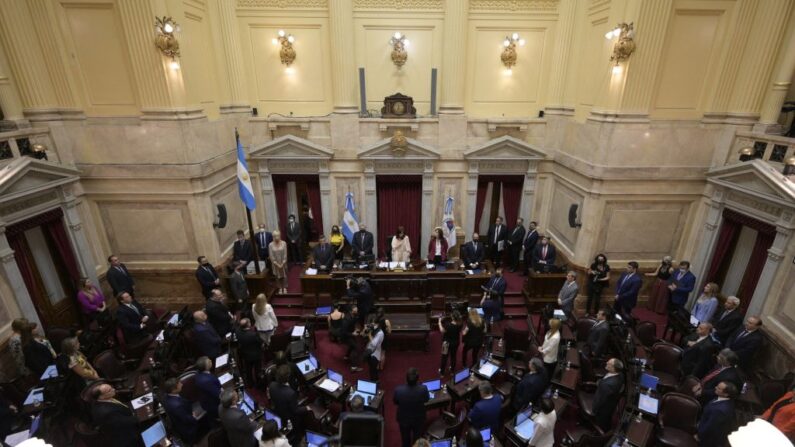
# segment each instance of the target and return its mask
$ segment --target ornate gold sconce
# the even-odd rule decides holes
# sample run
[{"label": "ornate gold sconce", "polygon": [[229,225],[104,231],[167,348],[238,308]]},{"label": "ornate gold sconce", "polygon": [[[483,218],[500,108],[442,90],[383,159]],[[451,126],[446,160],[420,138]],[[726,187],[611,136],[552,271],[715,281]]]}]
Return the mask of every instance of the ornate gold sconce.
[{"label": "ornate gold sconce", "polygon": [[289,68],[296,58],[296,52],[292,45],[295,41],[295,37],[291,34],[288,34],[283,30],[278,30],[278,37],[271,40],[275,44],[280,44],[281,46],[279,53],[281,62]]},{"label": "ornate gold sconce", "polygon": [[406,63],[407,59],[407,53],[406,48],[409,44],[409,41],[404,34],[403,36],[400,32],[395,32],[389,43],[392,47],[391,58],[396,67],[400,68]]},{"label": "ornate gold sconce", "polygon": [[162,54],[173,59],[175,59],[180,56],[180,52],[179,43],[174,33],[180,31],[179,25],[170,17],[156,17],[156,31],[157,33],[155,43],[156,47],[160,50]]},{"label": "ornate gold sconce", "polygon": [[506,69],[508,74],[512,74],[512,68],[517,62],[517,58],[516,45],[523,46],[525,45],[525,40],[520,38],[519,33],[513,33],[512,35],[506,36],[503,42],[503,49],[501,55],[501,60]]},{"label": "ornate gold sconce", "polygon": [[609,61],[615,62],[617,67],[620,62],[626,61],[634,51],[636,47],[634,40],[634,30],[633,23],[619,23],[615,29],[607,33],[605,36],[609,41],[617,37],[618,38],[613,47],[613,51]]}]

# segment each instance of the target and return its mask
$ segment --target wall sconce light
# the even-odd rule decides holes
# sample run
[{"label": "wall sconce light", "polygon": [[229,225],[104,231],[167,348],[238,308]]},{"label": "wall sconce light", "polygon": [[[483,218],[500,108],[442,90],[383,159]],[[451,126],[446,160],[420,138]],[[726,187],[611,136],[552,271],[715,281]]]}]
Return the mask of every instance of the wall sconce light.
[{"label": "wall sconce light", "polygon": [[795,156],[791,156],[784,161],[783,175],[786,176],[795,176]]},{"label": "wall sconce light", "polygon": [[46,152],[48,148],[44,144],[38,143],[32,144],[32,154],[33,158],[47,161],[48,157]]},{"label": "wall sconce light", "polygon": [[281,44],[279,55],[280,55],[281,63],[285,65],[289,68],[296,58],[296,52],[292,45],[295,41],[295,37],[291,34],[288,34],[283,30],[278,30],[278,37],[272,39],[272,43],[275,45]]},{"label": "wall sconce light", "polygon": [[406,37],[399,32],[395,32],[389,43],[392,47],[391,58],[396,67],[400,68],[406,63],[407,59],[407,54],[406,47],[409,46],[409,41]]},{"label": "wall sconce light", "polygon": [[742,162],[746,162],[752,160],[754,157],[754,149],[751,147],[745,147],[741,149],[740,149],[738,153],[739,153],[739,160]]},{"label": "wall sconce light", "polygon": [[155,43],[156,47],[160,50],[162,54],[173,59],[175,59],[180,56],[179,43],[174,33],[180,31],[179,25],[170,17],[163,16],[165,17],[156,17],[156,23],[155,25],[157,33]]},{"label": "wall sconce light", "polygon": [[506,69],[506,74],[512,74],[512,67],[516,64],[517,60],[516,45],[523,46],[526,44],[525,40],[520,38],[519,33],[513,33],[512,35],[506,36],[502,43],[503,47],[503,50],[501,54],[501,60]]},{"label": "wall sconce light", "polygon": [[615,62],[617,67],[620,62],[625,62],[634,51],[636,47],[634,40],[634,28],[633,23],[619,23],[616,28],[605,34],[606,39],[611,40],[615,38],[618,38],[613,47],[613,51],[609,61]]}]

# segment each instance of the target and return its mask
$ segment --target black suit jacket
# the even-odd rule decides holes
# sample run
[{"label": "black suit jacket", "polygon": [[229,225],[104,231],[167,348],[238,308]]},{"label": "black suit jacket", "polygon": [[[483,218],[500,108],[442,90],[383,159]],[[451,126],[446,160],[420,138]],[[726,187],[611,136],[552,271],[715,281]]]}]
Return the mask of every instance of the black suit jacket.
[{"label": "black suit jacket", "polygon": [[193,417],[192,402],[181,396],[167,395],[164,404],[165,410],[171,422],[171,426],[181,439],[191,444],[197,442],[198,425],[198,421]]},{"label": "black suit jacket", "polygon": [[262,357],[262,349],[263,341],[255,330],[251,329],[251,330],[237,330],[238,349],[238,353],[241,358],[250,363],[253,362],[258,362]]},{"label": "black suit jacket", "polygon": [[221,354],[222,350],[222,340],[213,328],[212,326],[207,323],[203,323],[201,324],[195,324],[193,330],[193,338],[197,349],[201,354],[213,359]]},{"label": "black suit jacket", "polygon": [[548,384],[547,371],[543,367],[542,370],[532,374],[529,373],[525,375],[516,387],[515,394],[512,404],[514,408],[517,412],[531,403],[535,403],[545,390]]},{"label": "black suit jacket", "polygon": [[144,337],[146,334],[145,330],[141,328],[142,319],[146,314],[145,310],[137,301],[133,300],[131,304],[139,311],[137,312],[129,307],[125,304],[120,304],[117,309],[116,316],[118,323],[121,326],[126,343],[131,343]]},{"label": "black suit jacket", "polygon": [[285,225],[287,238],[287,242],[295,241],[296,243],[300,242],[302,233],[301,226],[298,222],[293,222],[292,227],[289,222]]},{"label": "black suit jacket", "polygon": [[278,383],[274,381],[269,386],[270,401],[274,411],[283,421],[290,420],[295,425],[296,418],[301,419],[306,412],[306,408],[298,405],[298,395],[296,391],[288,385]]},{"label": "black suit jacket", "polygon": [[222,388],[219,379],[213,374],[209,372],[201,372],[195,375],[195,385],[199,392],[199,401],[202,408],[207,414],[207,419],[212,422],[218,417],[218,413],[220,402],[220,395]]},{"label": "black suit jacket", "polygon": [[738,390],[742,390],[743,381],[736,367],[729,367],[724,369],[714,377],[703,384],[702,389],[702,393],[699,399],[703,405],[713,400],[716,396],[714,390],[717,385],[721,382],[729,382],[734,383]]},{"label": "black suit jacket", "polygon": [[597,322],[591,329],[588,336],[587,343],[593,357],[601,357],[605,347],[609,330],[609,325],[606,320],[603,322]]},{"label": "black suit jacket", "polygon": [[470,264],[477,263],[479,264],[483,262],[484,257],[485,253],[485,247],[482,241],[480,241],[475,245],[474,241],[470,241],[464,245],[462,252],[462,258],[465,264],[465,267],[468,268]]},{"label": "black suit jacket", "polygon": [[725,346],[735,352],[739,359],[738,364],[742,369],[747,370],[755,354],[761,347],[763,340],[763,335],[759,330],[749,333],[743,337],[740,337],[746,329],[742,325],[728,340]]},{"label": "black suit jacket", "polygon": [[98,426],[99,430],[108,440],[113,440],[114,446],[138,446],[142,444],[140,434],[138,427],[138,419],[130,408],[123,404],[110,402],[96,401],[91,408],[93,422]]},{"label": "black suit jacket", "polygon": [[221,302],[213,300],[208,300],[205,307],[205,311],[208,317],[208,321],[220,337],[225,337],[227,333],[231,332],[232,328],[232,317],[230,316],[228,307]]},{"label": "black suit jacket", "polygon": [[35,340],[31,340],[27,345],[23,347],[23,352],[26,366],[31,370],[35,377],[40,377],[49,366],[55,363],[55,359],[47,346]]},{"label": "black suit jacket", "polygon": [[212,289],[221,287],[214,282],[219,278],[219,277],[215,269],[211,264],[207,264],[207,266],[199,266],[196,270],[195,275],[202,288],[202,293],[206,299],[211,296]]},{"label": "black suit jacket", "polygon": [[319,244],[314,247],[313,252],[313,256],[315,267],[319,269],[321,266],[325,266],[325,270],[330,270],[334,262],[335,251],[331,244]]},{"label": "black suit jacket", "polygon": [[624,384],[624,378],[622,374],[621,374],[599,380],[593,402],[593,412],[596,420],[600,427],[607,429],[610,425],[613,413],[619,402],[622,392]]},{"label": "black suit jacket", "polygon": [[407,384],[403,384],[396,387],[393,396],[393,402],[397,407],[397,418],[399,425],[415,425],[424,424],[426,415],[425,403],[430,400],[429,392],[426,386],[421,384],[410,386]]},{"label": "black suit jacket", "polygon": [[507,238],[510,243],[511,247],[520,247],[522,244],[526,233],[526,229],[523,226],[521,227],[518,226],[511,229],[510,233],[508,234]]},{"label": "black suit jacket", "polygon": [[735,418],[734,401],[730,399],[726,400],[710,402],[705,406],[698,425],[699,447],[722,447],[728,445],[727,435],[734,430],[735,422]]},{"label": "black suit jacket", "polygon": [[542,260],[546,261],[546,264],[542,264],[550,266],[555,264],[556,256],[556,250],[554,246],[550,242],[547,246],[547,255],[545,258],[542,256],[543,250],[543,244],[537,244],[533,251],[533,265],[538,264]]},{"label": "black suit jacket", "polygon": [[684,375],[693,375],[700,378],[707,374],[714,364],[713,355],[717,347],[710,337],[708,336],[701,341],[692,346],[685,349],[683,353],[680,365]]},{"label": "black suit jacket", "polygon": [[255,237],[257,242],[258,252],[260,260],[266,260],[269,256],[269,244],[273,241],[272,232],[258,232]]},{"label": "black suit jacket", "polygon": [[725,344],[729,338],[743,323],[743,316],[738,308],[731,312],[721,319],[724,311],[716,312],[716,314],[712,321],[715,336],[720,342]]},{"label": "black suit jacket", "polygon": [[503,241],[507,238],[508,230],[507,226],[505,224],[501,224],[499,233],[497,234],[496,225],[490,225],[488,232],[488,240],[486,241],[489,247],[495,250],[499,241]]},{"label": "black suit jacket", "polygon": [[528,260],[532,258],[533,249],[534,249],[538,241],[539,237],[537,230],[531,230],[525,236],[523,244],[525,252],[525,260]]},{"label": "black suit jacket", "polygon": [[352,247],[352,253],[357,259],[360,255],[360,252],[364,252],[366,256],[373,254],[374,242],[372,233],[368,231],[363,231],[363,235],[361,231],[354,234],[353,238]]},{"label": "black suit jacket", "polygon": [[234,447],[256,447],[259,443],[254,434],[257,429],[257,424],[251,420],[241,409],[232,407],[233,408],[221,408],[219,415],[223,427],[230,445]]},{"label": "black suit jacket", "polygon": [[127,268],[123,263],[119,266],[122,271],[120,271],[115,267],[111,266],[106,273],[106,277],[112,288],[114,296],[116,296],[122,292],[127,292],[133,295],[134,281]]},{"label": "black suit jacket", "polygon": [[233,247],[233,261],[241,261],[250,262],[254,260],[253,248],[250,240],[246,239],[242,240],[235,240]]}]

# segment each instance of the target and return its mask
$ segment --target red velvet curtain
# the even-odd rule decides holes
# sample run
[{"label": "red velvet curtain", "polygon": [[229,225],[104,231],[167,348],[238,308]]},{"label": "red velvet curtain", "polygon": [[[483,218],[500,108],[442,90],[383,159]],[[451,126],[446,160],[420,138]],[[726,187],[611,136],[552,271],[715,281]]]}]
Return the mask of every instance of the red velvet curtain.
[{"label": "red velvet curtain", "polygon": [[80,274],[78,266],[71,242],[65,230],[62,217],[55,220],[49,221],[41,227],[51,238],[58,253],[58,255],[62,261],[65,268],[76,287],[80,278]]},{"label": "red velvet curtain", "polygon": [[381,257],[385,256],[386,238],[394,234],[398,226],[404,226],[406,233],[410,239],[412,251],[412,258],[418,257],[422,246],[421,229],[422,176],[394,175],[377,175],[376,180],[378,211],[378,252]]},{"label": "red velvet curtain", "polygon": [[[30,250],[23,234],[19,233],[8,236],[9,247],[14,251],[14,256],[19,270],[28,291],[31,296],[42,296],[47,294],[40,293],[34,274],[33,259],[29,256]],[[36,310],[41,321],[45,321],[37,307]]]},{"label": "red velvet curtain", "polygon": [[509,228],[513,228],[517,219],[519,217],[519,211],[523,185],[523,177],[519,176],[511,176],[512,178],[503,180],[502,184],[503,198],[503,202],[506,214],[505,218],[505,222]]},{"label": "red velvet curtain", "polygon": [[759,231],[750,257],[744,274],[736,296],[741,300],[741,309],[746,310],[750,302],[766,262],[769,249],[772,245],[775,237],[775,233],[768,233]]},{"label": "red velvet curtain", "polygon": [[483,210],[485,204],[487,188],[487,184],[481,186],[480,181],[478,184],[476,199],[475,218],[473,232],[478,232],[480,227],[480,221]]},{"label": "red velvet curtain", "polygon": [[733,219],[728,219],[724,217],[712,256],[712,259],[706,277],[703,282],[703,284],[716,281],[721,267],[739,235],[742,225]]},{"label": "red velvet curtain", "polygon": [[[319,186],[319,180],[316,175],[315,178],[306,182],[306,189],[310,207],[313,215],[314,231],[315,235],[325,234],[326,230],[324,229]],[[330,234],[330,227],[328,231]]]}]

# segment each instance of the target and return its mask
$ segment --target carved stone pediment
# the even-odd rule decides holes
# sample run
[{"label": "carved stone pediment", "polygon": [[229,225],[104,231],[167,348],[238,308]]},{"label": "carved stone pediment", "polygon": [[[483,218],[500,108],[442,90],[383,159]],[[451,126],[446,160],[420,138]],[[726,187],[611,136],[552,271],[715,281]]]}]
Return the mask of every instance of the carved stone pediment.
[{"label": "carved stone pediment", "polygon": [[709,182],[744,194],[765,201],[791,208],[795,208],[795,182],[786,177],[770,163],[762,160],[755,160],[744,162],[712,169],[706,174]]},{"label": "carved stone pediment", "polygon": [[546,158],[546,154],[540,149],[528,143],[508,135],[504,135],[481,144],[470,149],[464,153],[464,157],[469,160],[542,160]]},{"label": "carved stone pediment", "polygon": [[250,159],[286,159],[290,160],[301,159],[305,159],[318,160],[323,159],[328,160],[333,156],[333,152],[325,147],[306,139],[292,135],[285,135],[265,143],[251,150]]},{"label": "carved stone pediment", "polygon": [[0,168],[0,201],[2,202],[52,189],[79,180],[79,170],[58,164],[26,157],[21,157],[11,161]]},{"label": "carved stone pediment", "polygon": [[[440,158],[440,154],[434,149],[431,146],[411,138],[405,137],[401,134],[397,145],[396,146],[395,136],[378,141],[363,148],[357,154],[359,159],[370,160],[431,160]],[[397,146],[400,150],[395,150]]]}]

